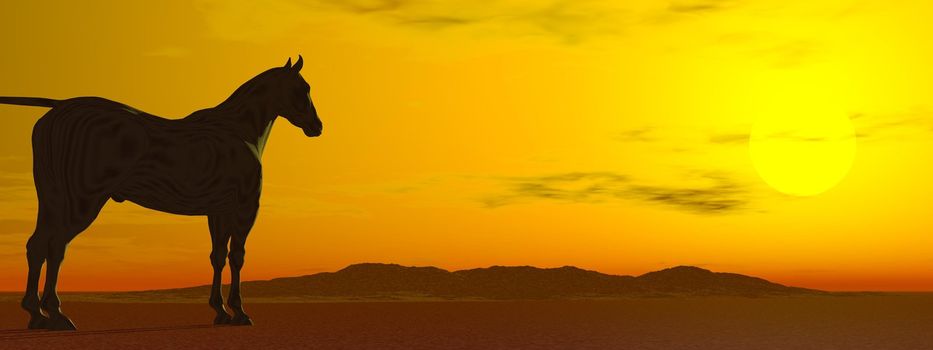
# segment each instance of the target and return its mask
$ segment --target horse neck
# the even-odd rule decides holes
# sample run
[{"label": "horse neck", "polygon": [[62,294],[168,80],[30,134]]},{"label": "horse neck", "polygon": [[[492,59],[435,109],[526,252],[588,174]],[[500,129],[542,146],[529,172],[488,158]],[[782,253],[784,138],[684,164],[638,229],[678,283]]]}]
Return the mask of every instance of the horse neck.
[{"label": "horse neck", "polygon": [[270,135],[272,127],[277,115],[271,108],[269,103],[264,103],[256,99],[248,98],[239,98],[225,101],[213,109],[214,114],[219,118],[229,121],[229,124],[235,133],[253,150],[257,157],[260,157]]}]

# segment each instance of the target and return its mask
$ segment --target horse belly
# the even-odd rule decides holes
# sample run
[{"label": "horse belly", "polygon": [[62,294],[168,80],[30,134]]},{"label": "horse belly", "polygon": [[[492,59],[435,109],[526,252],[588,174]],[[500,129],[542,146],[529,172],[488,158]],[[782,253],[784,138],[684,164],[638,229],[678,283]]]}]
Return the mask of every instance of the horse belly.
[{"label": "horse belly", "polygon": [[248,163],[238,161],[240,157],[232,155],[225,143],[210,137],[191,135],[170,135],[169,139],[161,140],[155,136],[149,151],[134,169],[133,173],[114,195],[114,199],[125,199],[151,209],[185,215],[202,215],[233,210],[251,195],[251,188],[255,188],[258,196],[259,171],[252,172]]},{"label": "horse belly", "polygon": [[237,199],[234,191],[198,194],[194,193],[181,193],[170,190],[172,185],[167,183],[155,181],[150,181],[146,183],[136,183],[122,188],[113,195],[114,200],[121,201],[126,200],[147,208],[168,213],[183,215],[206,215],[216,212],[229,212],[236,208]]}]

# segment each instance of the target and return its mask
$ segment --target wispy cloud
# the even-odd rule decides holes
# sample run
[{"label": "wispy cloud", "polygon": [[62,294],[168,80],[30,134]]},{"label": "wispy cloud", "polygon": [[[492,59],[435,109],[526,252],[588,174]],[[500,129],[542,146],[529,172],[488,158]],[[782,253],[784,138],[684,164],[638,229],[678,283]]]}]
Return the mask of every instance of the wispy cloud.
[{"label": "wispy cloud", "polygon": [[[849,118],[855,130],[855,135],[846,133],[815,136],[806,134],[798,130],[781,130],[762,136],[769,139],[800,142],[832,142],[850,139],[854,136],[859,142],[895,141],[917,136],[926,137],[929,133],[933,133],[933,112],[919,109],[908,112],[890,113],[853,113]],[[725,133],[713,133],[708,138],[709,143],[717,145],[747,145],[751,136],[749,132],[729,132]],[[647,129],[639,128],[619,133],[629,137],[616,137],[617,140],[634,140],[647,142],[662,141],[667,140],[656,136],[648,137],[641,134]]]},{"label": "wispy cloud", "polygon": [[643,127],[629,130],[627,130],[620,132],[613,136],[613,139],[623,142],[651,142],[657,140],[657,136],[652,134],[656,129],[653,127]]},{"label": "wispy cloud", "polygon": [[362,14],[384,12],[392,11],[411,6],[418,3],[420,1],[404,0],[317,0],[319,3],[328,5],[348,11]]},{"label": "wispy cloud", "polygon": [[[708,43],[709,47],[714,47],[744,61],[758,64],[771,69],[793,69],[819,62],[824,59],[831,59],[833,51],[832,40],[827,40],[819,35],[782,33],[757,29],[739,28],[731,28],[732,31],[722,33],[712,38]],[[831,21],[834,19],[824,19],[824,21]]]},{"label": "wispy cloud", "polygon": [[485,1],[481,2],[465,0],[443,1],[417,0],[349,1],[318,0],[337,9],[363,15],[368,15],[380,21],[397,25],[434,30],[434,29],[456,27],[482,27],[484,31],[510,35],[549,35],[561,38],[568,42],[576,42],[590,36],[618,34],[623,28],[632,22],[630,9],[610,1],[586,0],[564,0],[527,2],[505,1]]},{"label": "wispy cloud", "polygon": [[[842,133],[834,135],[824,135],[816,136],[803,134],[801,130],[785,130],[761,135],[762,140],[772,140],[798,142],[807,142],[811,143],[828,142],[832,142],[848,140],[856,136],[846,133]],[[709,142],[713,144],[724,145],[747,145],[752,137],[749,133],[727,133],[725,134],[716,134],[709,137]]]},{"label": "wispy cloud", "polygon": [[676,185],[660,185],[643,183],[634,180],[628,175],[609,172],[572,172],[560,174],[536,177],[513,178],[505,179],[508,188],[503,193],[487,197],[482,201],[489,209],[536,200],[546,200],[576,203],[604,203],[612,201],[636,201],[649,204],[657,204],[680,210],[701,214],[716,214],[737,212],[750,207],[749,190],[726,175],[711,173],[699,174]]},{"label": "wispy cloud", "polygon": [[[762,138],[770,140],[800,142],[829,142],[844,141],[856,137],[861,141],[880,137],[889,134],[921,131],[926,132],[933,131],[933,113],[919,112],[881,115],[852,114],[849,118],[855,129],[854,135],[843,129],[835,131],[831,130],[815,133],[807,129],[805,124],[799,130],[789,126],[760,136]],[[709,145],[720,146],[746,146],[750,143],[752,125],[734,125],[717,130],[705,129],[700,127],[674,126],[661,127],[651,126],[635,127],[617,132],[609,136],[612,140],[629,143],[675,144],[687,149],[703,149]]]},{"label": "wispy cloud", "polygon": [[665,126],[642,126],[615,132],[608,136],[611,140],[628,144],[625,146],[638,148],[642,152],[658,151],[671,152],[705,152],[717,150],[709,146],[747,145],[750,137],[749,126],[740,127],[736,126],[725,128],[705,128],[701,126],[679,125],[669,125]]},{"label": "wispy cloud", "polygon": [[487,198],[484,202],[489,207],[496,207],[527,199],[548,199],[573,202],[599,202],[604,201],[606,196],[613,197],[625,189],[629,182],[628,176],[607,172],[574,172],[562,174],[525,178],[508,179],[510,190],[506,194]]},{"label": "wispy cloud", "polygon": [[773,46],[756,49],[751,52],[751,56],[762,60],[772,67],[781,69],[794,68],[814,61],[820,53],[822,48],[821,44],[813,40],[805,40],[800,39],[774,44]]},{"label": "wispy cloud", "polygon": [[543,35],[556,37],[565,42],[575,43],[592,36],[616,35],[633,22],[630,9],[610,1],[586,0],[564,0],[527,2],[505,1],[485,1],[481,2],[465,0],[443,1],[408,0],[360,1],[348,1],[318,0],[336,9],[367,16],[386,23],[402,26],[432,30],[455,27],[480,29],[485,33],[495,33],[501,35]]},{"label": "wispy cloud", "polygon": [[731,0],[675,0],[669,2],[668,11],[676,13],[706,13],[726,10],[738,6],[739,1]]},{"label": "wispy cloud", "polygon": [[927,134],[933,131],[933,112],[922,109],[897,113],[879,114],[857,113],[850,118],[855,126],[857,137],[860,141],[901,140],[912,135],[921,135],[928,136]]},{"label": "wispy cloud", "polygon": [[702,179],[707,184],[693,187],[669,186],[657,186],[635,185],[630,188],[630,192],[634,198],[648,202],[668,205],[676,208],[704,214],[711,214],[732,212],[747,208],[749,204],[749,195],[748,190],[730,178],[721,175],[711,174],[703,174]]},{"label": "wispy cloud", "polygon": [[[208,18],[209,28],[226,38],[255,39],[280,35],[301,25],[312,23],[326,14],[346,14],[391,25],[433,31],[449,28],[475,28],[483,33],[514,36],[537,35],[554,37],[565,43],[576,43],[594,37],[620,35],[629,27],[658,21],[651,20],[663,17],[665,23],[688,19],[684,14],[705,15],[725,11],[737,7],[740,2],[732,0],[677,0],[666,3],[644,3],[602,0],[566,0],[532,1],[497,0],[484,1],[462,0],[276,0],[259,3],[239,1],[199,0],[200,7]],[[260,17],[275,18],[274,21],[260,21]]]},{"label": "wispy cloud", "polygon": [[727,133],[725,134],[716,134],[709,137],[709,142],[715,144],[725,145],[738,144],[747,144],[749,140],[750,135],[747,133]]}]

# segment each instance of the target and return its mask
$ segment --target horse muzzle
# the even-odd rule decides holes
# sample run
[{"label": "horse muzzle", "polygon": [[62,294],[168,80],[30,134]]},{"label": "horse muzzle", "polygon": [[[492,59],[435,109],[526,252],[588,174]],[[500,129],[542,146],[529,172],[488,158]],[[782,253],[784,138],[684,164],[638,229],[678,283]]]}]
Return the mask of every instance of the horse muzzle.
[{"label": "horse muzzle", "polygon": [[317,137],[321,135],[322,133],[322,127],[318,127],[316,128],[304,128],[303,130],[306,136],[311,137]]}]

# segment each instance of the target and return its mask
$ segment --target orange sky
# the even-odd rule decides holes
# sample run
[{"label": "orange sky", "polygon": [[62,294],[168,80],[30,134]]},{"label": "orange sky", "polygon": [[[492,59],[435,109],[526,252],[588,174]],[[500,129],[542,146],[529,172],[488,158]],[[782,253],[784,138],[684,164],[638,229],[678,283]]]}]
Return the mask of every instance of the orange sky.
[{"label": "orange sky", "polygon": [[[617,274],[638,274],[679,264],[759,276],[785,284],[836,290],[933,290],[933,238],[926,201],[933,196],[933,167],[926,165],[933,146],[933,42],[927,40],[933,5],[920,1],[832,1],[714,0],[653,1],[275,0],[267,2],[202,0],[165,2],[156,7],[141,3],[10,3],[0,15],[6,45],[0,58],[0,95],[63,98],[93,94],[111,99],[173,119],[218,103],[250,77],[302,53],[311,93],[326,128],[323,137],[310,139],[284,121],[277,122],[263,157],[265,183],[260,215],[247,244],[245,279],[262,279],[334,270],[356,262],[388,262],[456,269],[497,265],[574,266]],[[59,284],[61,290],[128,290],[208,284],[210,242],[205,218],[175,216],[111,201],[94,224],[70,245]],[[0,105],[4,125],[0,135],[0,290],[21,290],[25,282],[24,244],[34,225],[36,202],[31,177],[30,132],[43,109]],[[750,157],[749,134],[762,124],[807,131],[790,139],[801,148]],[[846,140],[855,140],[852,160],[841,151],[815,152],[841,129]],[[820,180],[829,181],[825,192],[806,197],[781,193]],[[849,129],[827,122],[841,119]]]}]

